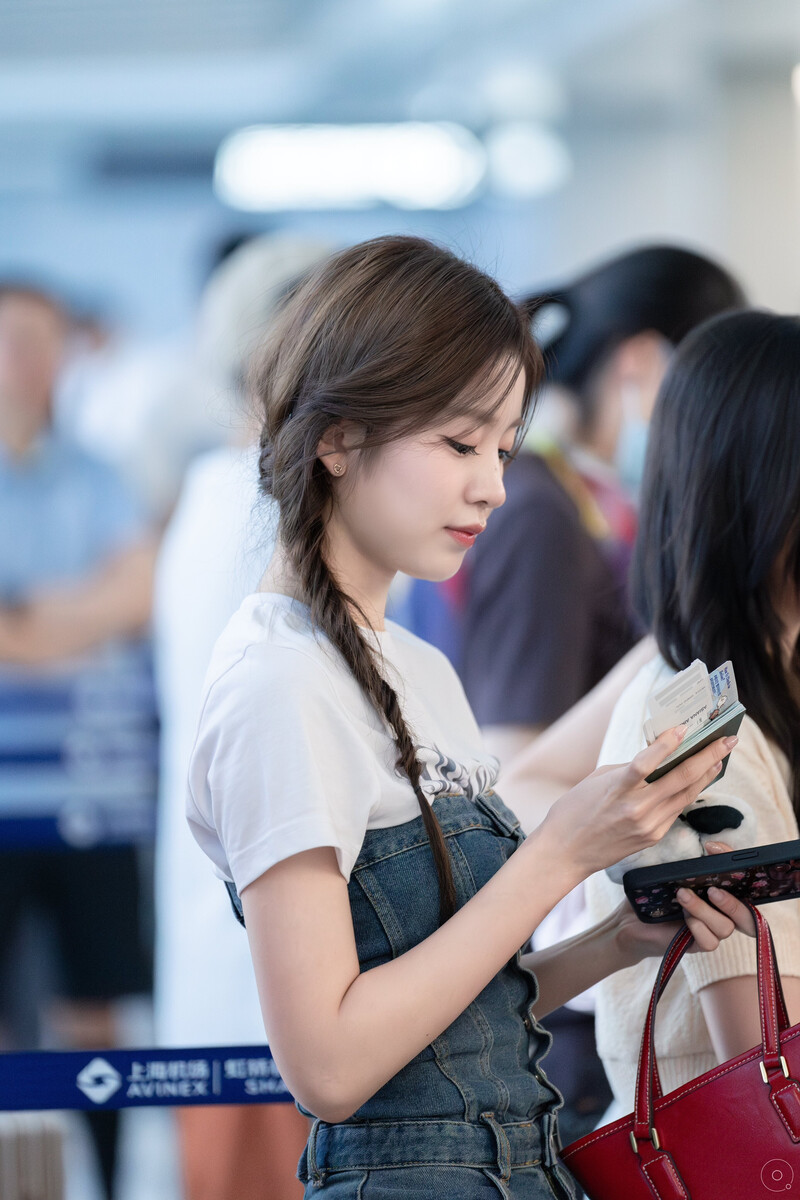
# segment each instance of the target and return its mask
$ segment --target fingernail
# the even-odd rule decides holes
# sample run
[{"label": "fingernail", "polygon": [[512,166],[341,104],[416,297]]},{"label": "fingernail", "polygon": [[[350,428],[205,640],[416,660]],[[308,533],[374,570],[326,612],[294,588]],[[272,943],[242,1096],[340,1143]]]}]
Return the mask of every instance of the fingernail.
[{"label": "fingernail", "polygon": [[727,750],[732,750],[737,744],[739,740],[737,736],[729,736],[724,739],[724,744]]},{"label": "fingernail", "polygon": [[682,905],[688,902],[691,898],[691,893],[686,888],[679,888],[676,893],[676,898]]},{"label": "fingernail", "polygon": [[722,762],[718,761],[713,768],[713,774],[718,774],[722,767]]},{"label": "fingernail", "polygon": [[680,739],[684,737],[688,729],[688,723],[683,723],[673,728]]},{"label": "fingernail", "polygon": [[713,853],[727,852],[724,844],[716,841],[707,841],[705,844],[705,848]]}]

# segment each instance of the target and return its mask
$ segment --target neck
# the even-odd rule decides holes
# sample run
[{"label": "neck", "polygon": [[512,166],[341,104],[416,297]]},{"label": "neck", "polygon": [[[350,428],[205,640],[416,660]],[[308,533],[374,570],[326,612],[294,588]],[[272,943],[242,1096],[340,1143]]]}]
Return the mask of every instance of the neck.
[{"label": "neck", "polygon": [[[358,605],[361,611],[351,606],[351,615],[358,625],[363,625],[365,616],[370,629],[381,631],[385,628],[385,613],[388,585],[383,592],[367,588],[349,572],[342,571],[337,561],[329,561],[328,566],[340,589]],[[283,545],[279,542],[259,586],[260,591],[282,594],[305,601],[296,571]]]}]

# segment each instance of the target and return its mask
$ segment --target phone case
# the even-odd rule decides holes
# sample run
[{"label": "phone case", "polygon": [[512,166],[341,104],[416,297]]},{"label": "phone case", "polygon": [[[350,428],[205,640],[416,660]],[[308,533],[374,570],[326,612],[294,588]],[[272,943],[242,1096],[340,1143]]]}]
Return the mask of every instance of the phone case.
[{"label": "phone case", "polygon": [[683,911],[675,898],[675,892],[681,887],[687,887],[706,900],[708,888],[714,886],[724,888],[737,897],[759,904],[800,897],[800,840],[784,842],[737,850],[728,853],[660,864],[628,871],[622,876],[624,890],[638,918],[644,922],[651,923],[680,919]]}]

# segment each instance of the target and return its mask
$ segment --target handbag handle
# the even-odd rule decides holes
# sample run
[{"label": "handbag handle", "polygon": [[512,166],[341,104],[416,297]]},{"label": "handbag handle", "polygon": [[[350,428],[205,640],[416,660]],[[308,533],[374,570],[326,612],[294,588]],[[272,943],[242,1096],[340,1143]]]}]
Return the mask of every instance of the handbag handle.
[{"label": "handbag handle", "polygon": [[[787,1074],[780,1050],[780,1033],[790,1027],[769,925],[759,911],[748,903],[755,920],[760,1021],[762,1038],[762,1074],[768,1083],[778,1071],[782,1077]],[[648,1140],[658,1149],[658,1138],[653,1121],[654,1095],[657,1076],[657,1068],[654,1044],[655,1015],[657,1004],[666,986],[693,939],[689,929],[685,928],[675,935],[663,958],[653,989],[644,1028],[639,1059],[636,1088],[636,1103],[632,1141]]]},{"label": "handbag handle", "polygon": [[[693,938],[688,929],[684,927],[673,939],[664,956],[658,980],[658,991],[657,1002],[661,997],[684,954],[690,946]],[[776,967],[774,974],[775,978],[779,1025],[781,1030],[787,1030],[790,1026],[780,974]],[[663,1093],[660,1080],[653,1034],[653,1087],[655,1099],[660,1099]],[[772,934],[768,924],[765,920],[764,924],[772,949],[773,961],[775,958]],[[637,1095],[638,1093],[638,1076],[637,1078]]]}]

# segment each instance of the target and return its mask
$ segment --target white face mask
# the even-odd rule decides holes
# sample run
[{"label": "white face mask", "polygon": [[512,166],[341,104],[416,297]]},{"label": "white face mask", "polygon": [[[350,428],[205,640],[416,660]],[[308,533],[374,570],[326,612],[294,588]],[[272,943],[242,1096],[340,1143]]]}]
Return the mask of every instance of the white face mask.
[{"label": "white face mask", "polygon": [[641,415],[641,399],[639,389],[636,385],[629,384],[624,388],[622,398],[623,415],[614,458],[616,471],[623,486],[634,498],[638,497],[644,471],[649,433],[649,423]]}]

